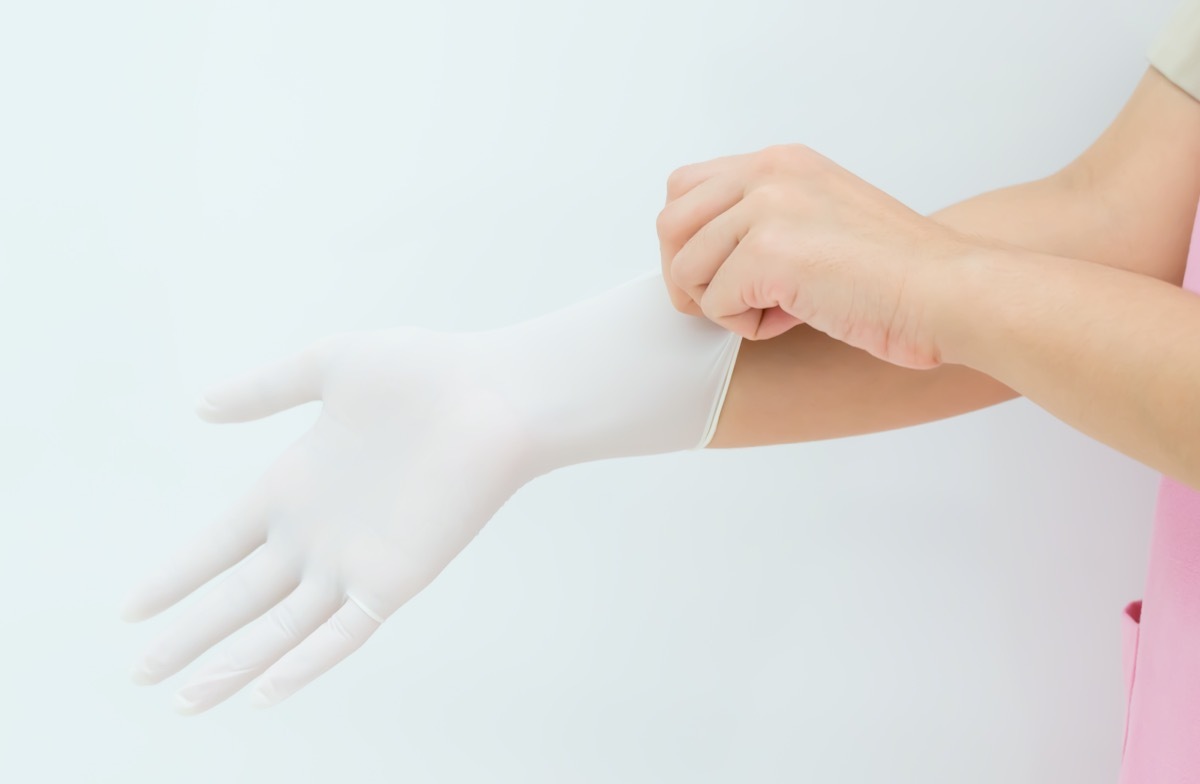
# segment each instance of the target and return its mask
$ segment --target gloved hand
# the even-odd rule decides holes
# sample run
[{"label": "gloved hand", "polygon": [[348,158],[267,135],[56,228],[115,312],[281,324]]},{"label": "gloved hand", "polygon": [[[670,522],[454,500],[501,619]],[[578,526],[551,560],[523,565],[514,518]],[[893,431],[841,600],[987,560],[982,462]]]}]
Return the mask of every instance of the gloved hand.
[{"label": "gloved hand", "polygon": [[659,273],[651,273],[572,306],[516,325],[484,332],[442,333],[410,327],[332,336],[291,357],[208,389],[197,406],[200,417],[216,423],[254,420],[312,400],[324,402],[316,422],[220,521],[189,543],[130,595],[122,615],[139,621],[162,611],[236,563],[236,568],[146,649],[133,671],[135,681],[154,684],[177,672],[243,625],[250,626],[207,660],[176,695],[176,708],[188,714],[209,709],[258,677],[251,701],[262,707],[286,698],[358,648],[387,617],[432,581],[521,485],[556,467],[598,459],[704,447],[713,433],[740,339],[720,326],[673,310]]}]

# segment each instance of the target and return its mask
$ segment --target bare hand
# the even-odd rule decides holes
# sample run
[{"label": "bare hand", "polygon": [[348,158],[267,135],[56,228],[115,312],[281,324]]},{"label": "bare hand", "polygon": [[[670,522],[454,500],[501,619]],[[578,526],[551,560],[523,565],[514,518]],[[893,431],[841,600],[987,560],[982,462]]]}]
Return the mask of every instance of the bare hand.
[{"label": "bare hand", "polygon": [[898,366],[921,369],[940,365],[939,320],[943,302],[953,295],[952,273],[969,259],[976,242],[924,217],[803,145],[778,145],[750,154],[720,158],[679,168],[669,177],[667,202],[657,219],[664,275],[674,306],[684,312],[702,315],[748,339],[770,339],[802,322]]}]

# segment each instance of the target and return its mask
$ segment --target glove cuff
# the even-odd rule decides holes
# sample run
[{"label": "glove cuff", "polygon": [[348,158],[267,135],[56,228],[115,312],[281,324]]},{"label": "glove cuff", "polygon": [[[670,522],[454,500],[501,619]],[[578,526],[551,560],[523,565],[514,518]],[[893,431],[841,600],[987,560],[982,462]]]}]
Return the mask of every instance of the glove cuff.
[{"label": "glove cuff", "polygon": [[531,435],[540,473],[561,466],[601,459],[700,449],[708,444],[716,429],[741,337],[706,319],[678,312],[672,306],[660,274],[656,269],[596,296],[532,320],[482,334],[492,386],[509,401]]}]

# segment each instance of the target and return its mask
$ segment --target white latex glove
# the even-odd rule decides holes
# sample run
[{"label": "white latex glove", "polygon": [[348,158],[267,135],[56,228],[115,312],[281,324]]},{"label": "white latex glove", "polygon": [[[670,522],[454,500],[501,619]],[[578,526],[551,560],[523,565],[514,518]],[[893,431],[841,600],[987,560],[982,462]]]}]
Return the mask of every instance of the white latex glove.
[{"label": "white latex glove", "polygon": [[324,401],[318,419],[223,518],[188,544],[129,596],[122,615],[128,620],[141,620],[164,610],[236,563],[237,567],[149,646],[133,669],[134,681],[154,684],[177,672],[238,628],[250,625],[205,662],[176,695],[176,707],[187,714],[207,710],[258,677],[251,702],[263,707],[289,696],[355,650],[400,606],[431,582],[520,486],[550,469],[584,461],[703,447],[711,437],[741,339],[718,325],[674,310],[657,271],[562,310],[516,325],[484,332],[442,333],[412,327],[332,336],[292,357],[208,389],[197,408],[201,417],[214,423],[254,420],[309,401]]}]

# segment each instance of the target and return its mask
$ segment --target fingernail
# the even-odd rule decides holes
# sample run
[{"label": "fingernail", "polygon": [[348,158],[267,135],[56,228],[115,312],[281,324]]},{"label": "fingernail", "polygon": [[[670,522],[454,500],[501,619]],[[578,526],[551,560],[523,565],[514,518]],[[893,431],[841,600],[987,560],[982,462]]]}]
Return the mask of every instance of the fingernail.
[{"label": "fingernail", "polygon": [[177,712],[186,715],[194,715],[199,712],[197,708],[198,703],[185,697],[182,691],[174,696],[173,706]]},{"label": "fingernail", "polygon": [[208,694],[209,690],[205,686],[205,684],[190,683],[179,689],[176,693],[176,703],[178,708],[186,705],[187,708],[194,708],[201,703]]},{"label": "fingernail", "polygon": [[202,394],[195,402],[195,412],[203,419],[210,419],[218,413],[217,407],[210,402],[206,395]]},{"label": "fingernail", "polygon": [[132,681],[140,685],[151,685],[157,682],[155,675],[144,663],[137,663],[130,668],[129,675]]},{"label": "fingernail", "polygon": [[267,708],[275,704],[275,701],[268,697],[261,688],[257,688],[250,694],[250,706],[257,709]]}]

